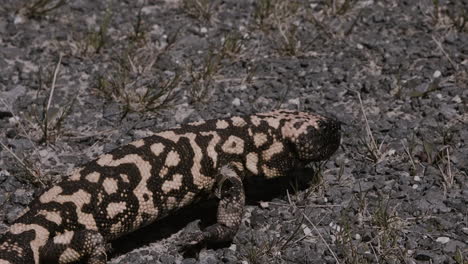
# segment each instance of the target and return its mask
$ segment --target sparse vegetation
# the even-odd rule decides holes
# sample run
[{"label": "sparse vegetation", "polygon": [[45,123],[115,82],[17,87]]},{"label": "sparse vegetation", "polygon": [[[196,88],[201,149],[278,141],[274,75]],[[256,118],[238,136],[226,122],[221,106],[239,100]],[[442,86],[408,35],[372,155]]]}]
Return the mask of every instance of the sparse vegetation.
[{"label": "sparse vegetation", "polygon": [[112,17],[112,13],[108,10],[105,14],[98,29],[88,32],[81,45],[82,54],[88,54],[92,53],[99,54],[108,42],[108,33],[109,27]]},{"label": "sparse vegetation", "polygon": [[53,11],[58,9],[66,4],[66,0],[30,0],[22,6],[19,10],[18,13],[23,14],[27,17],[30,18],[40,18],[48,14]]},{"label": "sparse vegetation", "polygon": [[171,106],[171,102],[175,99],[175,93],[179,85],[182,80],[180,71],[173,74],[162,74],[154,68],[158,58],[159,51],[144,49],[138,51],[132,56],[129,54],[125,54],[118,59],[113,65],[110,72],[105,76],[97,76],[97,90],[105,97],[119,102],[122,106],[122,119],[130,112],[148,113],[155,113],[159,110],[167,108]]},{"label": "sparse vegetation", "polygon": [[304,48],[302,43],[299,37],[298,30],[298,26],[294,24],[290,24],[288,25],[280,25],[279,30],[281,38],[280,39],[280,44],[277,48],[280,54],[287,56],[295,56],[300,55]]},{"label": "sparse vegetation", "polygon": [[294,228],[288,236],[277,237],[273,235],[268,235],[268,240],[260,241],[256,238],[252,236],[251,239],[251,244],[245,251],[244,259],[250,263],[263,263],[267,260],[272,261],[275,263],[281,263],[282,259],[281,252],[292,246],[299,241],[302,240],[300,235],[306,227],[304,223],[304,216],[301,219],[294,222]]},{"label": "sparse vegetation", "polygon": [[46,186],[46,185],[43,180],[43,175],[39,166],[37,166],[31,162],[30,162],[19,157],[7,146],[0,141],[0,146],[6,151],[12,156],[17,163],[16,162],[17,166],[18,167],[24,172],[19,175],[20,177],[32,182],[37,182],[41,183],[42,186]]},{"label": "sparse vegetation", "polygon": [[[234,61],[243,57],[243,39],[239,33],[226,34],[220,46],[211,48],[198,65],[192,60],[186,66],[188,74],[189,92],[193,102],[201,102],[205,103],[209,101],[214,91],[214,87],[216,79],[216,75],[224,68],[224,60],[229,61]],[[245,80],[247,81],[253,77],[248,74]]]},{"label": "sparse vegetation", "polygon": [[35,104],[31,105],[30,113],[26,117],[32,122],[37,124],[37,126],[42,132],[41,136],[38,142],[47,144],[55,142],[60,135],[61,135],[64,123],[67,117],[71,112],[76,99],[77,94],[65,104],[57,108],[51,106],[56,92],[56,85],[60,70],[60,66],[62,62],[62,56],[61,54],[53,71],[46,74],[45,80],[43,70],[41,69],[38,74],[39,83],[38,92],[48,91],[48,96],[43,99],[42,107]]},{"label": "sparse vegetation", "polygon": [[438,137],[432,140],[429,140],[424,138],[419,141],[413,136],[410,140],[402,141],[403,148],[408,158],[411,165],[411,175],[415,175],[417,174],[424,175],[428,166],[431,166],[437,169],[440,173],[442,180],[441,184],[442,184],[444,190],[444,194],[446,194],[448,190],[452,188],[455,183],[455,174],[459,172],[453,171],[451,157],[452,141],[450,129],[441,129],[438,133]]},{"label": "sparse vegetation", "polygon": [[461,9],[459,14],[449,15],[450,18],[452,22],[453,27],[457,30],[461,32],[465,32],[468,31],[468,11],[465,9]]},{"label": "sparse vegetation", "polygon": [[356,92],[357,96],[358,96],[359,102],[363,117],[364,118],[366,134],[365,139],[361,139],[361,143],[366,147],[367,152],[366,158],[374,162],[375,163],[377,163],[386,157],[389,153],[390,152],[385,152],[383,151],[383,147],[384,139],[378,144],[374,137],[373,133],[369,125],[369,124],[365,110],[362,101],[361,96],[359,92]]},{"label": "sparse vegetation", "polygon": [[343,15],[349,11],[358,1],[356,0],[327,0],[326,3],[328,7],[332,14],[341,15]]},{"label": "sparse vegetation", "polygon": [[436,167],[441,173],[443,181],[442,183],[446,192],[446,188],[451,188],[454,182],[454,176],[452,172],[451,166],[450,153],[450,147],[445,145],[439,148],[438,148],[432,143],[423,139],[422,145],[423,149],[422,156],[422,161],[425,161],[429,165]]},{"label": "sparse vegetation", "polygon": [[300,10],[300,6],[299,2],[295,0],[291,1],[271,0],[260,0],[255,3],[255,8],[253,14],[254,21],[258,28],[264,32],[269,33],[273,30],[277,30],[280,26],[285,27],[285,25],[291,24],[294,20],[298,18],[298,13]]},{"label": "sparse vegetation", "polygon": [[451,28],[457,31],[462,32],[468,32],[468,12],[465,5],[467,4],[462,2],[464,1],[456,2],[452,5],[446,4],[441,5],[440,0],[433,0],[433,12],[432,17],[435,24],[439,26]]},{"label": "sparse vegetation", "polygon": [[400,231],[401,233],[401,222],[396,212],[397,207],[390,207],[390,199],[385,199],[381,197],[379,200],[376,208],[372,215],[371,223],[377,231],[377,235],[369,246],[371,247],[375,256],[378,261],[393,262],[391,261],[404,262],[405,260],[404,249],[399,246],[398,243],[401,238]]},{"label": "sparse vegetation", "polygon": [[222,56],[221,54],[216,54],[211,50],[205,57],[201,66],[199,66],[197,70],[195,64],[196,63],[192,62],[187,66],[189,75],[189,80],[190,84],[189,89],[191,97],[194,102],[208,102],[214,91],[213,85],[214,85],[215,76],[220,70],[222,66],[221,64]]},{"label": "sparse vegetation", "polygon": [[146,41],[147,35],[147,29],[145,23],[144,25],[144,20],[143,16],[142,9],[140,8],[137,13],[135,21],[133,25],[133,31],[129,38],[130,41],[143,44],[147,44],[147,39]]},{"label": "sparse vegetation", "polygon": [[391,206],[391,199],[380,196],[376,199],[369,199],[370,192],[361,192],[355,195],[350,207],[357,208],[358,213],[351,217],[349,211],[354,209],[347,208],[341,212],[341,217],[338,223],[339,228],[335,228],[334,234],[336,237],[337,246],[342,254],[340,257],[346,264],[371,263],[404,263],[408,256],[405,249],[399,245],[400,240],[404,239],[404,232],[402,232],[403,220],[397,216],[397,206]]},{"label": "sparse vegetation", "polygon": [[407,155],[411,165],[411,169],[410,173],[413,177],[415,175],[417,171],[416,162],[414,158],[414,153],[415,145],[414,134],[413,137],[408,143],[408,146],[402,139],[402,145],[406,155]]},{"label": "sparse vegetation", "polygon": [[278,54],[282,56],[300,56],[309,48],[311,41],[306,42],[304,37],[311,28],[313,24],[308,17],[307,7],[306,7],[299,1],[260,0],[256,3],[253,15],[254,21],[256,28],[262,31],[272,43],[275,43],[275,48]]},{"label": "sparse vegetation", "polygon": [[222,48],[221,46],[220,53],[222,58],[228,58],[234,60],[240,57],[242,57],[243,47],[243,43],[244,41],[240,33],[234,32],[229,34],[225,35],[224,40],[222,43]]},{"label": "sparse vegetation", "polygon": [[219,4],[219,0],[183,0],[182,3],[183,8],[187,14],[205,23],[209,23],[211,19],[214,11]]},{"label": "sparse vegetation", "polygon": [[[430,252],[425,261],[467,264],[467,251],[458,245],[468,223],[461,204],[468,177],[464,160],[466,145],[464,129],[467,120],[468,102],[463,89],[468,86],[467,60],[463,40],[468,30],[468,10],[462,0],[428,0],[426,6],[415,1],[299,0],[216,1],[204,0],[162,1],[127,1],[72,3],[65,0],[9,0],[1,6],[0,89],[0,170],[8,170],[11,176],[43,185],[51,182],[51,167],[63,176],[68,168],[108,150],[110,141],[103,140],[103,134],[112,134],[112,143],[120,144],[119,140],[142,136],[154,128],[155,119],[179,123],[197,116],[227,116],[278,108],[305,109],[336,117],[350,125],[342,126],[343,136],[342,147],[329,163],[313,164],[315,174],[310,188],[268,203],[286,210],[269,207],[258,209],[260,220],[245,216],[238,240],[246,239],[253,232],[252,241],[234,241],[235,248],[208,252],[217,257],[229,251],[233,260],[254,263],[291,263],[295,253],[310,250],[320,259],[309,261],[348,264],[417,262],[422,247]],[[450,245],[436,242],[437,236],[450,237]],[[0,189],[11,187],[0,172]],[[107,114],[116,112],[121,121],[113,123]],[[299,182],[293,182],[292,190],[300,190]],[[165,128],[170,126],[163,122],[157,124]],[[15,205],[7,201],[5,209]],[[55,54],[64,54],[63,61]],[[77,153],[89,156],[76,158]],[[92,120],[82,118],[92,114]],[[127,127],[137,128],[129,133]]]}]

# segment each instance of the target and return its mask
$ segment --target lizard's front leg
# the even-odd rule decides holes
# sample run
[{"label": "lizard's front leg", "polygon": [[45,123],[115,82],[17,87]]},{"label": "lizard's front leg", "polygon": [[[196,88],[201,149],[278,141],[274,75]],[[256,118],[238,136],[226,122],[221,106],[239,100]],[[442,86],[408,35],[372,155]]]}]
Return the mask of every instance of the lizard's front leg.
[{"label": "lizard's front leg", "polygon": [[190,244],[197,244],[203,242],[222,242],[232,240],[236,233],[240,225],[244,211],[245,201],[245,194],[241,176],[241,172],[237,171],[230,166],[223,166],[220,170],[217,180],[217,188],[215,194],[220,200],[218,205],[217,214],[217,223],[208,227],[201,232],[190,234],[188,238],[184,240]]},{"label": "lizard's front leg", "polygon": [[77,231],[67,231],[50,239],[44,247],[41,253],[41,260],[47,263],[58,263],[63,264],[85,259],[87,264],[105,264],[107,259],[106,250],[106,245],[104,239],[101,234],[96,231],[90,230],[81,230]]}]

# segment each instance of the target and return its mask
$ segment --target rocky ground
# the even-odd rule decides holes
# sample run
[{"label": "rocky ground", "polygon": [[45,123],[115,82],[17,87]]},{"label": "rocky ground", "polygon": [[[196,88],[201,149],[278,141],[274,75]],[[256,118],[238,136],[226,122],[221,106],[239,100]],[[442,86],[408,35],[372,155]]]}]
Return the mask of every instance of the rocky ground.
[{"label": "rocky ground", "polygon": [[308,110],[335,117],[344,123],[342,146],[328,163],[316,165],[314,183],[306,190],[279,195],[265,202],[252,202],[248,207],[241,227],[233,242],[181,253],[177,244],[179,233],[198,227],[196,220],[206,216],[199,209],[180,215],[115,242],[112,263],[468,263],[468,113],[468,0],[290,0],[152,0],[124,1],[2,0],[0,7],[0,194],[0,229],[4,231],[43,187],[52,185],[78,165],[129,141],[184,122],[246,114],[280,108]]}]

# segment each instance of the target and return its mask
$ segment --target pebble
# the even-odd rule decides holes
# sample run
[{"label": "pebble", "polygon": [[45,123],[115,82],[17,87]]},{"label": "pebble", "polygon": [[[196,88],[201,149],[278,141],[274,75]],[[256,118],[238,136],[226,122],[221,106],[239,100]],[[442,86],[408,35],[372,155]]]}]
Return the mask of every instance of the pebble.
[{"label": "pebble", "polygon": [[452,100],[454,102],[459,104],[462,103],[462,100],[459,95],[457,95],[453,97]]},{"label": "pebble", "polygon": [[232,105],[236,106],[240,106],[241,103],[239,98],[235,98],[232,102]]},{"label": "pebble", "polygon": [[12,117],[11,116],[8,120],[11,125],[15,125],[19,123],[19,118],[16,116]]},{"label": "pebble", "polygon": [[48,150],[44,149],[42,150],[41,151],[40,149],[39,154],[41,157],[45,157],[49,154]]},{"label": "pebble", "polygon": [[164,254],[160,256],[159,261],[162,263],[174,263],[175,261],[175,257],[167,254]]},{"label": "pebble", "polygon": [[436,240],[436,242],[443,244],[445,244],[449,242],[450,240],[450,238],[446,237],[438,237]]},{"label": "pebble", "polygon": [[312,236],[312,230],[308,227],[304,225],[302,226],[303,230],[305,236]]},{"label": "pebble", "polygon": [[180,263],[185,264],[193,264],[197,263],[197,260],[193,258],[189,258],[185,259]]},{"label": "pebble", "polygon": [[300,99],[298,98],[294,98],[296,99],[289,99],[288,102],[290,104],[299,106],[300,104]]},{"label": "pebble", "polygon": [[12,201],[15,203],[17,203],[23,205],[27,205],[31,202],[32,198],[32,191],[26,191],[25,189],[21,189],[21,188],[15,191],[12,197]]},{"label": "pebble", "polygon": [[344,229],[343,228],[339,226],[339,225],[332,222],[328,225],[332,228],[332,229],[338,232],[340,232]]},{"label": "pebble", "polygon": [[468,236],[468,228],[467,227],[463,227],[465,228],[462,228],[463,233],[467,234]]},{"label": "pebble", "polygon": [[11,177],[11,175],[7,170],[1,169],[0,170],[0,182],[2,182],[6,180],[10,175]]}]

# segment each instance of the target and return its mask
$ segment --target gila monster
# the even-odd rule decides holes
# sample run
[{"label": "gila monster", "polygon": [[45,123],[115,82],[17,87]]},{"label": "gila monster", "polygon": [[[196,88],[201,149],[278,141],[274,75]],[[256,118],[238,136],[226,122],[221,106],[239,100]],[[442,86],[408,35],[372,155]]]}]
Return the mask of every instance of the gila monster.
[{"label": "gila monster", "polygon": [[191,243],[226,241],[232,240],[241,222],[245,201],[243,181],[249,177],[260,177],[267,179],[285,176],[290,169],[303,168],[307,163],[328,159],[340,145],[340,123],[333,119],[310,113],[286,110],[277,110],[272,112],[195,122],[159,132],[151,136],[137,140],[101,156],[75,171],[70,177],[45,191],[32,202],[24,214],[15,221],[0,240],[0,264],[37,263],[68,263],[80,261],[90,264],[103,264],[107,262],[106,243],[164,217],[185,206],[211,197],[219,199],[216,223],[193,235]]}]

